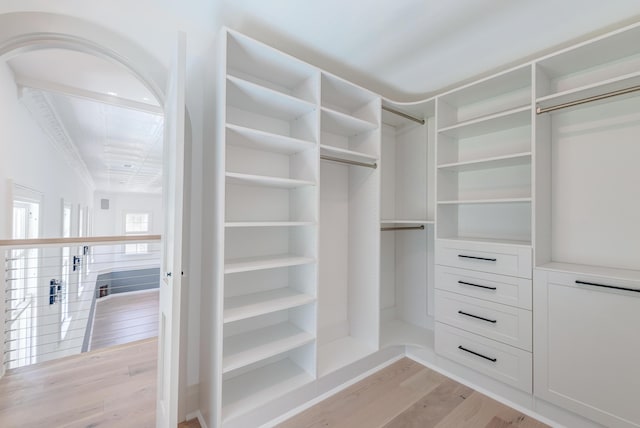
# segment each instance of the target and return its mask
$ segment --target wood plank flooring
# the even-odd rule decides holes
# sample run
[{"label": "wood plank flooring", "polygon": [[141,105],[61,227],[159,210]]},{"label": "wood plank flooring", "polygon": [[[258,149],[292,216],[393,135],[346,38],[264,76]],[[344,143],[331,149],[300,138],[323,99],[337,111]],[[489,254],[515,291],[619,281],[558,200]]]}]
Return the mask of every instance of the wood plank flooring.
[{"label": "wood plank flooring", "polygon": [[0,381],[0,427],[68,427],[72,428],[89,427],[96,428],[119,427],[155,427],[157,354],[157,338],[64,358],[9,371]]},{"label": "wood plank flooring", "polygon": [[370,428],[509,428],[542,428],[548,426],[538,421],[431,370],[407,358],[403,358],[399,361],[357,383],[277,426],[281,428],[318,428],[322,427],[341,428],[365,427]]},{"label": "wood plank flooring", "polygon": [[151,290],[140,293],[132,293],[114,294],[98,300],[96,304],[93,328],[89,350],[95,350],[158,336],[159,290]]}]

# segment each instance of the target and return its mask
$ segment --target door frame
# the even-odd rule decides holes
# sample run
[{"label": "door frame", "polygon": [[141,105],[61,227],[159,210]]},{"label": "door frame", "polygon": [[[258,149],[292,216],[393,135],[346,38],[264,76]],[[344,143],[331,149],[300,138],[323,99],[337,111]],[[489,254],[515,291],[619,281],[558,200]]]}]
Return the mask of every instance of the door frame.
[{"label": "door frame", "polygon": [[[165,91],[169,70],[153,56],[133,41],[95,23],[71,16],[41,12],[14,12],[0,15],[0,59],[6,60],[15,55],[36,50],[56,48],[75,51],[97,56],[125,67],[131,73],[151,92],[160,106],[165,106]],[[179,395],[178,402],[178,420],[184,420],[186,416],[187,382],[185,377],[181,375],[178,382]],[[186,333],[188,299],[183,298],[180,318],[178,321],[181,341]],[[182,375],[187,360],[186,349],[181,347],[178,364]],[[189,235],[183,232],[182,251],[183,258],[188,251]],[[185,130],[191,129],[189,110],[185,104]],[[189,153],[190,137],[188,130],[185,134],[185,153]],[[4,325],[4,311],[0,312],[0,324]],[[0,341],[4,342],[4,329],[0,329]],[[3,356],[0,352],[0,368],[4,368]],[[183,171],[183,183],[188,184],[186,172]],[[188,206],[189,200],[185,197],[182,208]],[[0,369],[0,377],[5,373]],[[185,163],[191,162],[185,158]]]}]

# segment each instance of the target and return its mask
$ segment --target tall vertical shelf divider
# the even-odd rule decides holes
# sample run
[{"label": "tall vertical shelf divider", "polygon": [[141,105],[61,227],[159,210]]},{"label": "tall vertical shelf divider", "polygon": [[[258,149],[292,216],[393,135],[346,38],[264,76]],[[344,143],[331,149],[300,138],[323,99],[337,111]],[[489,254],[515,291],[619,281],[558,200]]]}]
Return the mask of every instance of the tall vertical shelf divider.
[{"label": "tall vertical shelf divider", "polygon": [[433,306],[434,276],[433,261],[435,198],[435,98],[423,102],[400,104],[384,100],[382,116],[381,162],[383,166],[381,173],[381,191],[380,324],[380,347],[402,345],[433,349]]},{"label": "tall vertical shelf divider", "polygon": [[379,260],[379,244],[380,124],[380,97],[334,76],[323,73],[321,81],[321,113],[320,230],[318,374],[323,376],[354,362],[378,350],[379,308],[378,297],[379,271],[375,263]]},{"label": "tall vertical shelf divider", "polygon": [[218,177],[224,181],[224,241],[222,294],[221,405],[219,423],[224,423],[316,378],[317,295],[319,152],[319,70],[237,33],[228,30],[225,34],[226,66],[224,72],[224,171]]}]

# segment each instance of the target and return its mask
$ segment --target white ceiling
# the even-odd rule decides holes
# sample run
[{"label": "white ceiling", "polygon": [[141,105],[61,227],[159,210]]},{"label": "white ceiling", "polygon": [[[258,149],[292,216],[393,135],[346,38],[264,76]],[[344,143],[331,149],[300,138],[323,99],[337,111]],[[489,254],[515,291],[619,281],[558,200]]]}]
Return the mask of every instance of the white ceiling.
[{"label": "white ceiling", "polygon": [[[158,104],[150,91],[125,69],[120,66],[94,56],[67,50],[51,49],[25,53],[11,58],[8,62],[19,84],[24,84],[27,89],[23,93],[23,97],[31,97],[26,104],[34,115],[48,116],[48,121],[39,116],[38,121],[43,126],[51,126],[50,117],[55,117],[69,139],[79,156],[78,161],[84,164],[97,190],[105,192],[123,192],[160,193],[162,188],[162,153],[163,119],[161,115],[128,108],[129,103],[143,108],[147,104],[150,110],[158,110]],[[39,100],[39,108],[33,108],[35,97]],[[52,131],[48,135],[61,135]],[[53,115],[48,114],[49,110],[54,111]]]},{"label": "white ceiling", "polygon": [[[0,0],[0,12],[39,11],[64,14],[95,22],[129,38],[168,66],[171,46],[177,30],[187,32],[189,70],[198,70],[202,62],[215,57],[215,38],[223,24],[237,30],[397,101],[419,100],[466,80],[494,72],[556,47],[640,20],[640,0],[332,0],[312,1],[290,0],[192,0],[185,2],[170,0],[111,0],[107,2],[28,0],[17,2]],[[98,188],[105,191],[158,190],[159,178],[157,171],[160,148],[156,141],[161,120],[156,116],[84,100],[69,98],[44,89],[77,147]],[[151,93],[123,69],[101,59],[75,52],[51,50],[22,54],[9,60],[18,77],[75,87],[121,100],[157,105]],[[123,172],[124,164],[134,165]],[[196,75],[195,79],[208,78]]]}]

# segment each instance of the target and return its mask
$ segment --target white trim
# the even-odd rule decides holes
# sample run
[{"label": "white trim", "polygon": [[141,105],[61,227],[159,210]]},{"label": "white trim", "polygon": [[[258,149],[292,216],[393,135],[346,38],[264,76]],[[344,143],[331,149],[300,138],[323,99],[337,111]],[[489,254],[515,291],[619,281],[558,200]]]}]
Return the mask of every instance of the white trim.
[{"label": "white trim", "polygon": [[208,426],[205,422],[204,418],[200,410],[198,410],[187,414],[186,419],[188,421],[193,419],[197,419],[201,427],[202,428],[208,428]]}]

